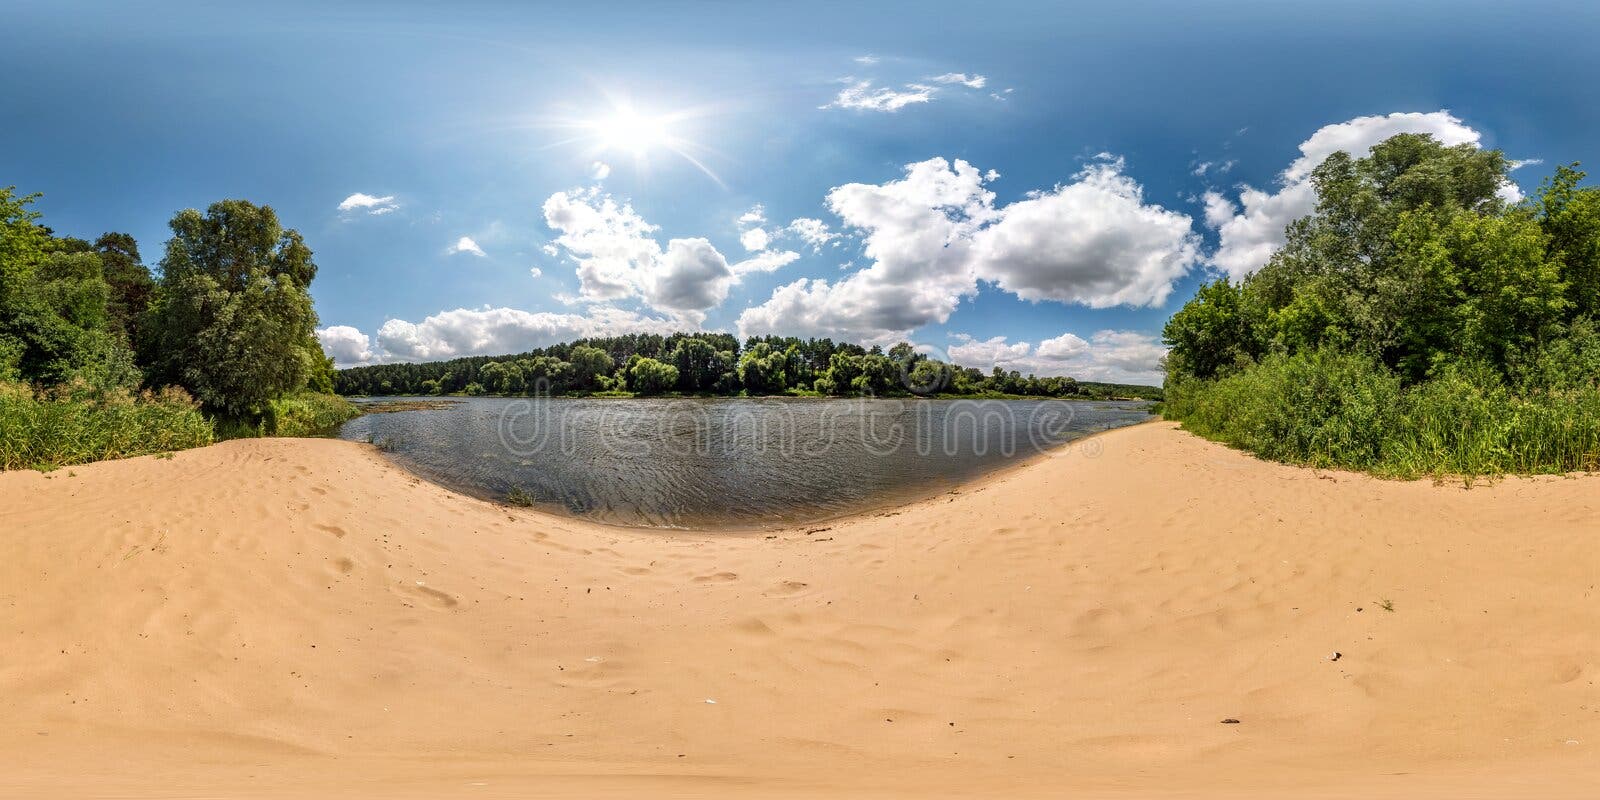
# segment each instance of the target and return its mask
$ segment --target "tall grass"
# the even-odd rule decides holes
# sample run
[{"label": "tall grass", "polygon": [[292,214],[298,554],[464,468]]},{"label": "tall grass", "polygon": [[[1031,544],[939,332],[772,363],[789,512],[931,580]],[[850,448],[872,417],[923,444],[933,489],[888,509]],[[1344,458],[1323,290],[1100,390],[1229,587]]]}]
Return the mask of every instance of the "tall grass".
[{"label": "tall grass", "polygon": [[0,469],[46,469],[109,459],[151,454],[206,445],[213,441],[213,426],[190,397],[179,388],[136,394],[120,390],[94,391],[80,385],[41,391],[23,384],[0,381]]},{"label": "tall grass", "polygon": [[306,437],[326,434],[342,423],[360,415],[360,410],[343,397],[308,391],[271,401],[263,414],[255,419],[218,419],[218,438],[225,439],[271,436],[286,437]]},{"label": "tall grass", "polygon": [[1244,449],[1271,460],[1322,467],[1340,467],[1399,477],[1556,473],[1600,470],[1600,388],[1590,381],[1557,388],[1527,388],[1516,393],[1488,369],[1453,368],[1428,381],[1404,388],[1398,377],[1366,357],[1325,351],[1291,356],[1275,356],[1235,374],[1212,381],[1183,380],[1167,387],[1164,414],[1197,434]]}]

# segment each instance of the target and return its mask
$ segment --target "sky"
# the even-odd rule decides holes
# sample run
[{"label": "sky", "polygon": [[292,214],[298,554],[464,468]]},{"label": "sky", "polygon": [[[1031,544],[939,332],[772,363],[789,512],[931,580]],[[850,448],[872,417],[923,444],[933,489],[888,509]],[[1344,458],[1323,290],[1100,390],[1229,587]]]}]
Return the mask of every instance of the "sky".
[{"label": "sky", "polygon": [[1282,240],[1283,225],[1311,209],[1310,168],[1337,149],[1358,154],[1395,132],[1429,132],[1447,142],[1499,148],[1520,165],[1501,194],[1514,201],[1565,162],[1600,163],[1599,4],[1440,2],[831,3],[89,3],[0,1],[0,184],[44,195],[36,207],[56,232],[90,238],[110,229],[134,234],[149,264],[158,265],[174,212],[232,197],[269,205],[308,241],[320,270],[313,287],[324,347],[341,366],[516,352],[584,336],[682,330],[831,337],[871,344],[903,341],[962,365],[1159,384],[1162,325],[1204,280],[1256,270]]}]

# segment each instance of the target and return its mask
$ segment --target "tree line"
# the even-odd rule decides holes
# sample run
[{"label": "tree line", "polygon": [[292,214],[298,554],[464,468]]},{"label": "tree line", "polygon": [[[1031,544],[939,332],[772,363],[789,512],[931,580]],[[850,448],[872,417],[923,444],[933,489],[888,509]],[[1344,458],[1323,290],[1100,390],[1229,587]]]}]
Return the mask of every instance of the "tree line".
[{"label": "tree line", "polygon": [[1314,170],[1315,211],[1287,227],[1286,243],[1260,270],[1237,282],[1224,277],[1206,284],[1167,322],[1167,413],[1200,432],[1282,460],[1350,466],[1398,474],[1557,471],[1600,467],[1600,188],[1584,186],[1576,164],[1558,168],[1534,196],[1512,203],[1502,197],[1512,166],[1501,151],[1443,145],[1428,135],[1401,134],[1358,156],[1336,152]]},{"label": "tree line", "polygon": [[[168,407],[146,419],[178,419],[176,409],[194,400],[205,417],[224,421],[235,430],[279,430],[279,416],[298,417],[290,425],[349,414],[343,401],[296,399],[316,392],[331,397],[333,369],[314,334],[317,319],[308,290],[317,272],[312,253],[296,230],[283,228],[272,208],[234,199],[213,203],[204,213],[191,209],[178,212],[170,222],[172,234],[154,271],[144,263],[134,237],[111,231],[92,241],[58,234],[44,224],[33,206],[40,195],[21,195],[9,186],[0,190],[0,405],[0,426],[17,453],[27,440],[40,463],[50,463],[46,434],[65,442],[71,430],[52,432],[47,420],[73,418],[80,424],[106,426],[106,435],[131,450],[140,449],[115,426],[139,424],[125,409],[159,401]],[[144,438],[164,442],[162,426],[156,425]],[[202,430],[185,418],[185,430]],[[71,415],[60,404],[77,404]]]},{"label": "tree line", "polygon": [[438,362],[377,364],[340,370],[334,375],[334,389],[344,395],[527,395],[544,392],[559,396],[598,394],[732,396],[820,395],[824,396],[985,395],[1100,398],[1121,397],[1159,398],[1156,387],[1076,381],[1069,377],[1037,377],[995,367],[991,373],[949,364],[919,353],[907,342],[885,349],[819,338],[764,336],[740,340],[727,333],[674,333],[669,335],[639,334],[581,339],[515,355],[467,357]]}]

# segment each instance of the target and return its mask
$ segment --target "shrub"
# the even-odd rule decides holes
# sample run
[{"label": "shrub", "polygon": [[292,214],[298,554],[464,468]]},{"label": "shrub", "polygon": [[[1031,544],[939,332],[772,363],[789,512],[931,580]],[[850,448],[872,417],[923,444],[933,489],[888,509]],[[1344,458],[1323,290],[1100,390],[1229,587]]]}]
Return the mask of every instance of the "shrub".
[{"label": "shrub", "polygon": [[183,390],[175,388],[135,395],[125,390],[94,390],[81,382],[42,392],[19,383],[0,383],[0,469],[34,468],[45,469],[110,459],[166,452],[211,444],[214,435],[213,426],[200,412],[197,404]]}]

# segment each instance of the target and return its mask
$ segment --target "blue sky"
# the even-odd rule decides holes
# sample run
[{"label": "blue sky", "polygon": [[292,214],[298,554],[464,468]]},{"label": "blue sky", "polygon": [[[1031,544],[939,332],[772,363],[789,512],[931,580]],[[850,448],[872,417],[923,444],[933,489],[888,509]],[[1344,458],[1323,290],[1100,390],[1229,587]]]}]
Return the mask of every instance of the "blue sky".
[{"label": "blue sky", "polygon": [[1391,133],[1413,129],[1499,149],[1527,163],[1514,176],[1530,192],[1557,163],[1598,160],[1600,15],[1594,4],[1384,3],[972,3],[595,4],[90,4],[11,2],[0,30],[5,122],[0,128],[0,183],[46,194],[39,207],[56,230],[89,238],[108,229],[134,233],[150,263],[158,262],[171,213],[231,196],[268,204],[308,239],[321,270],[313,288],[328,350],[344,364],[516,351],[584,334],[693,328],[884,341],[907,338],[963,363],[1108,379],[1158,380],[1159,327],[1207,275],[1253,270],[1310,198],[1303,171],[1332,149],[1362,149]]}]

